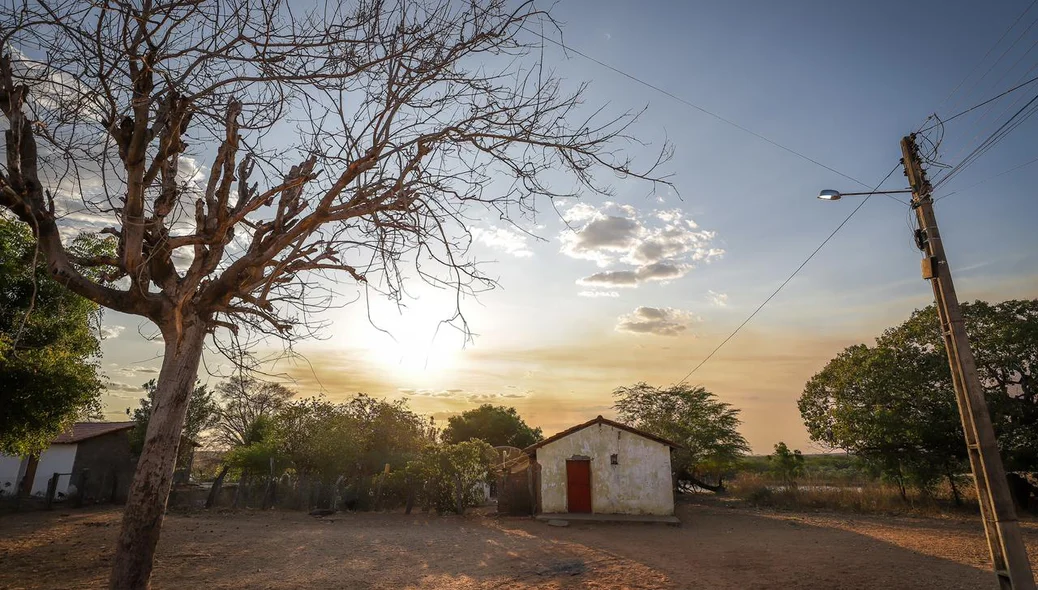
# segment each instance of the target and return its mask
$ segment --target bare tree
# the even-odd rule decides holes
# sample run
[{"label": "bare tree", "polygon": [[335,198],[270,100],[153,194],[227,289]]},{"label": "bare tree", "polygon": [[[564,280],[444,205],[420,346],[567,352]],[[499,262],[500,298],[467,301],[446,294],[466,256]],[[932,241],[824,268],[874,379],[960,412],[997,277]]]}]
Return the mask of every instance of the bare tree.
[{"label": "bare tree", "polygon": [[270,418],[294,396],[295,392],[278,383],[261,381],[251,377],[236,376],[218,385],[215,390],[220,399],[219,408],[216,413],[216,420],[213,427],[215,441],[230,448],[250,444],[257,422],[264,418]]},{"label": "bare tree", "polygon": [[[455,290],[459,297],[493,286],[468,254],[470,221],[488,215],[511,221],[533,214],[537,199],[609,191],[599,170],[659,182],[653,171],[669,152],[665,146],[656,162],[637,172],[620,152],[635,116],[627,112],[612,118],[582,105],[583,84],[569,89],[540,61],[540,31],[559,32],[550,16],[529,2],[510,7],[504,0],[365,0],[319,3],[303,13],[278,0],[29,0],[0,7],[0,108],[7,119],[6,160],[0,180],[0,205],[31,226],[52,275],[69,289],[108,308],[149,318],[158,328],[165,346],[153,413],[123,519],[111,579],[113,588],[147,588],[188,399],[206,342],[237,349],[268,333],[285,338],[307,335],[311,310],[333,303],[333,282],[341,277],[392,298],[403,298],[405,278]],[[115,255],[73,256],[64,244],[87,221],[113,240]],[[101,271],[102,280],[93,280],[87,270]]]}]

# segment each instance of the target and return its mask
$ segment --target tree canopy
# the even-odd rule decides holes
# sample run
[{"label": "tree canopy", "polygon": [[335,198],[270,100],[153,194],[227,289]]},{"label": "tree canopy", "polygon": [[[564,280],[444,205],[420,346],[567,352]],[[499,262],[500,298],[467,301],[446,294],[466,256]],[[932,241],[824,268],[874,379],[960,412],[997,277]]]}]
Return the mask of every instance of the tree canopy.
[{"label": "tree canopy", "polygon": [[[943,340],[934,306],[914,312],[906,322],[884,331],[873,346],[861,344],[848,347],[808,381],[798,404],[811,438],[833,448],[841,448],[861,457],[903,485],[906,480],[926,488],[939,476],[949,476],[966,468],[965,444]],[[1001,450],[1009,469],[1034,470],[1038,465],[1035,454],[1038,437],[1038,395],[1033,378],[1033,369],[1038,361],[1038,301],[1008,301],[994,305],[979,301],[963,305],[963,312]]]},{"label": "tree canopy", "polygon": [[[219,408],[213,392],[206,384],[197,383],[191,393],[188,403],[188,411],[182,432],[183,436],[192,441],[198,443],[203,432],[207,430],[215,424],[218,416]],[[139,454],[143,448],[145,436],[155,400],[156,389],[156,383],[153,378],[142,386],[146,394],[139,402],[138,407],[131,410],[127,408],[127,413],[136,424],[130,435],[131,448],[134,454]],[[182,452],[186,450],[181,448]]]},{"label": "tree canopy", "polygon": [[496,406],[489,404],[484,404],[479,407],[448,418],[448,424],[443,433],[444,442],[457,443],[470,440],[482,440],[493,446],[508,446],[524,448],[543,439],[542,429],[529,427],[513,407]]},{"label": "tree canopy", "polygon": [[217,385],[215,392],[219,400],[214,427],[214,439],[218,444],[231,448],[247,444],[253,439],[257,421],[270,418],[288,403],[296,393],[282,384],[263,381],[250,377],[235,376]]},{"label": "tree canopy", "polygon": [[675,442],[682,446],[674,454],[673,465],[679,479],[702,485],[706,476],[718,477],[718,488],[724,474],[733,468],[739,458],[749,452],[749,446],[737,429],[740,425],[739,410],[717,399],[716,395],[702,387],[681,384],[665,388],[655,387],[642,383],[616,389],[613,393],[619,420],[637,428]]},{"label": "tree canopy", "polygon": [[[17,455],[25,455],[43,450],[53,438],[80,416],[100,413],[100,396],[103,386],[99,371],[100,346],[98,336],[99,306],[63,288],[48,274],[45,258],[38,252],[29,227],[0,216],[0,383],[0,452]],[[95,239],[83,235],[73,246],[80,251],[99,246]]]}]

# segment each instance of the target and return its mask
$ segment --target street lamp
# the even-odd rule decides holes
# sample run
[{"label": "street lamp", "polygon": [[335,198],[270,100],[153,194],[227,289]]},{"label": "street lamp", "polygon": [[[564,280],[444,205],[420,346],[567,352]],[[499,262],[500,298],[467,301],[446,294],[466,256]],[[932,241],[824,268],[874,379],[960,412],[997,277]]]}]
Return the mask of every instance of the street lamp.
[{"label": "street lamp", "polygon": [[894,194],[911,193],[911,190],[883,191],[862,192],[848,193],[843,193],[835,190],[827,189],[820,192],[817,198],[822,200],[835,201],[840,199],[845,196],[861,196],[877,194]]}]

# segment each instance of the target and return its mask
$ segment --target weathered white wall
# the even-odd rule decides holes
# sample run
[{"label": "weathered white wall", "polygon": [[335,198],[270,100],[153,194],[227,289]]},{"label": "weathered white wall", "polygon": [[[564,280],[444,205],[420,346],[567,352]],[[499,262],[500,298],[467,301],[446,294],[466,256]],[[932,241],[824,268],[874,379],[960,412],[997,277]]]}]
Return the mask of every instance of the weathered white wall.
[{"label": "weathered white wall", "polygon": [[[77,450],[77,444],[53,444],[41,454],[37,468],[31,492],[32,495],[46,495],[48,481],[54,473],[71,474]],[[59,479],[56,494],[67,494],[70,481],[70,475],[62,475]]]},{"label": "weathered white wall", "polygon": [[14,495],[17,491],[17,486],[20,478],[23,459],[20,457],[5,455],[0,455],[0,492],[3,495]]},{"label": "weathered white wall", "polygon": [[[670,453],[668,446],[606,424],[594,424],[537,449],[537,461],[540,465],[541,511],[545,513],[567,513],[566,460],[576,456],[590,457],[592,512],[606,514],[635,514],[674,515]],[[610,465],[610,454],[618,454],[618,465]]]}]

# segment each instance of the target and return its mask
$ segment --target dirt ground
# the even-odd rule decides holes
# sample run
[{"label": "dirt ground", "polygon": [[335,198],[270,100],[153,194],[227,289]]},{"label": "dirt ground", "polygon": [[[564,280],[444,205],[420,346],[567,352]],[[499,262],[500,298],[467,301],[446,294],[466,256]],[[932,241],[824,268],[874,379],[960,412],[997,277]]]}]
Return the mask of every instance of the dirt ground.
[{"label": "dirt ground", "polygon": [[[167,516],[153,578],[153,588],[346,588],[355,589],[438,588],[446,589],[535,588],[911,588],[970,589],[992,587],[994,579],[987,569],[988,554],[979,522],[925,519],[772,512],[708,502],[679,505],[680,526],[580,523],[562,529],[527,519],[477,515],[456,517],[392,514],[339,514],[321,519],[298,513],[175,513]],[[103,588],[120,517],[117,509],[103,509],[25,513],[0,517],[0,588]],[[1027,521],[1024,530],[1033,562],[1038,555],[1038,525]]]}]

